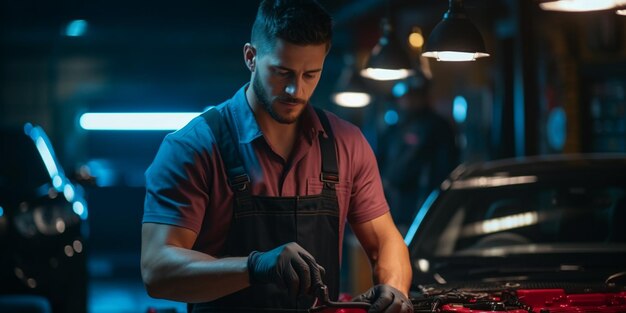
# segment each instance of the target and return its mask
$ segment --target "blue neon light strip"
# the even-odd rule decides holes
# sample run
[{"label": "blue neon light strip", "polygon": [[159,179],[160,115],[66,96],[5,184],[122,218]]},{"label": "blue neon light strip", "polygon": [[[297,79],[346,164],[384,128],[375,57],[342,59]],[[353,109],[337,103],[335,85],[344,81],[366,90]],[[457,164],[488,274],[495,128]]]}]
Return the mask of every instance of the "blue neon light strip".
[{"label": "blue neon light strip", "polygon": [[437,197],[440,191],[434,190],[429,196],[421,207],[419,211],[412,224],[407,232],[404,240],[407,247],[413,239],[421,223]]},{"label": "blue neon light strip", "polygon": [[38,151],[43,161],[49,175],[52,180],[57,180],[55,186],[59,192],[62,184],[62,180],[59,182],[62,172],[57,165],[58,163],[51,144],[49,139],[41,127],[37,126],[34,126],[30,124],[25,124],[25,130],[26,134],[33,140]]},{"label": "blue neon light strip", "polygon": [[38,137],[35,142],[37,148],[42,158],[50,177],[53,178],[58,176],[58,169],[53,158],[51,151],[42,137]]},{"label": "blue neon light strip", "polygon": [[90,130],[130,130],[134,131],[153,130],[177,130],[181,128],[192,119],[202,113],[200,112],[161,112],[157,113],[85,113],[80,118],[80,125],[83,129]]},{"label": "blue neon light strip", "polygon": [[[59,164],[50,140],[43,129],[39,126],[34,126],[28,122],[24,127],[24,131],[33,141],[44,163],[53,185],[58,192],[63,192],[69,202],[73,201],[75,197],[75,187],[66,179],[63,171]],[[86,220],[88,215],[86,204],[80,201],[74,201],[73,206],[74,211],[81,219]],[[0,217],[3,213],[2,209],[0,206]]]}]

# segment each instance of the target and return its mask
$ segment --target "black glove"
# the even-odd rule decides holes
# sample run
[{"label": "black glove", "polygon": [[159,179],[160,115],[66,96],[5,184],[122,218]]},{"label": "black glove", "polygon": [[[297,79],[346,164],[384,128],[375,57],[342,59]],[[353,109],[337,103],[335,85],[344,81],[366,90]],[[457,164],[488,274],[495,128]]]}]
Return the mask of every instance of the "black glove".
[{"label": "black glove", "polygon": [[266,252],[261,252],[255,251],[251,252],[248,258],[248,269],[251,284],[273,283],[279,286],[287,288],[289,294],[293,299],[297,296],[313,292],[312,288],[322,283],[321,275],[325,272],[323,267],[317,264],[313,256],[295,242],[291,242]]},{"label": "black glove", "polygon": [[413,306],[409,299],[400,291],[388,285],[381,284],[373,287],[364,293],[354,298],[352,301],[359,302],[366,302],[371,304],[371,307],[367,313],[413,313]]}]

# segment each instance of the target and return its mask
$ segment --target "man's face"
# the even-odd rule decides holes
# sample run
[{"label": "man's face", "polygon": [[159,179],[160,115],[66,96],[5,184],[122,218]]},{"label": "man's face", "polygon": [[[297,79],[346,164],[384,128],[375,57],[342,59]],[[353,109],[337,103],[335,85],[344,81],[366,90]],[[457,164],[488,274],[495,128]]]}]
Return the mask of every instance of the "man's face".
[{"label": "man's face", "polygon": [[258,102],[259,107],[267,111],[272,118],[280,123],[289,124],[296,122],[306,106],[319,81],[326,54],[326,44],[302,46],[289,43],[281,39],[276,39],[274,47],[262,52],[256,56],[256,68],[252,76],[252,87]]}]

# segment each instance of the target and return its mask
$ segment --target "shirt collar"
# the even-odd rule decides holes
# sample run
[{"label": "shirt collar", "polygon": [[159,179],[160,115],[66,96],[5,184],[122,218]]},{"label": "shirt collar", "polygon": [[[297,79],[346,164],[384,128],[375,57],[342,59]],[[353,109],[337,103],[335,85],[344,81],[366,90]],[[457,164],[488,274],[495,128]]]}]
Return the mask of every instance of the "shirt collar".
[{"label": "shirt collar", "polygon": [[317,137],[318,133],[323,133],[325,136],[325,131],[318,116],[315,111],[315,108],[309,103],[303,113],[302,128],[302,130],[306,138],[312,142],[314,137]]},{"label": "shirt collar", "polygon": [[232,105],[230,107],[233,119],[233,124],[237,131],[238,138],[240,143],[250,143],[255,139],[261,137],[262,133],[256,120],[253,112],[246,98],[246,90],[250,84],[247,83],[237,91],[231,100]]},{"label": "shirt collar", "polygon": [[[251,84],[247,83],[239,89],[232,98],[231,101],[232,105],[230,107],[238,137],[240,143],[249,143],[262,136],[262,132],[255,118],[254,113],[251,108],[246,97],[246,90]],[[315,137],[321,132],[325,134],[323,127],[312,105],[310,104],[306,106],[306,107],[302,117],[302,123],[301,127],[303,135],[312,142],[314,137]]]}]

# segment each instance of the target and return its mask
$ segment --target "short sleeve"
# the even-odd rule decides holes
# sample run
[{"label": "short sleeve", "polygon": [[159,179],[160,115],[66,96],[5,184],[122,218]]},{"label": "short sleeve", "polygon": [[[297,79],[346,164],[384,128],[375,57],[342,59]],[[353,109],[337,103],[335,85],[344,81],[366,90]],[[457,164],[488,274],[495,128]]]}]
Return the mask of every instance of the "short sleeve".
[{"label": "short sleeve", "polygon": [[350,224],[358,224],[363,223],[381,216],[389,211],[389,207],[384,194],[381,180],[376,159],[371,147],[359,130],[357,141],[355,139],[352,154],[351,152],[352,160],[353,185],[348,214],[348,220]]},{"label": "short sleeve", "polygon": [[208,192],[210,179],[210,147],[200,147],[197,142],[208,142],[207,138],[198,138],[198,132],[192,131],[193,127],[188,125],[190,129],[184,129],[166,136],[157,153],[153,162],[146,171],[146,195],[144,207],[143,223],[157,223],[173,225],[187,228],[197,233],[199,232],[209,199]]}]

